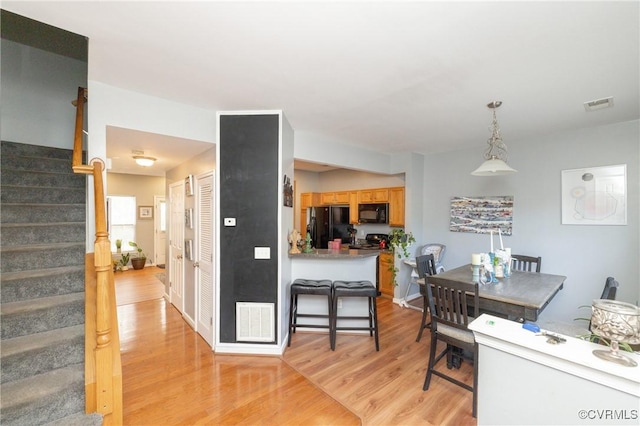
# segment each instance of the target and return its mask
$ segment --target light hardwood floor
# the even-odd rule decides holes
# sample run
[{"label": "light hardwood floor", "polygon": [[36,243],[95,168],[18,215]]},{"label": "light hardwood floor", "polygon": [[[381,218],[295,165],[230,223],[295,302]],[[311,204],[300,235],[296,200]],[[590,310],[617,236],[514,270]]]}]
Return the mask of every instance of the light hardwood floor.
[{"label": "light hardwood floor", "polygon": [[[158,294],[155,274],[163,270],[146,268],[142,271],[128,271],[116,274],[116,288],[122,351],[124,397],[124,422],[128,425],[187,425],[194,424],[229,425],[234,424],[257,425],[475,425],[476,421],[471,415],[471,393],[437,377],[432,378],[431,389],[422,391],[429,349],[429,334],[426,330],[421,342],[415,342],[421,312],[399,307],[386,298],[378,298],[380,329],[380,352],[376,352],[373,341],[369,336],[338,334],[336,351],[330,351],[328,334],[299,332],[293,335],[292,343],[282,357],[231,355],[216,355],[200,336],[192,330],[177,311]],[[464,362],[462,368],[453,372],[467,382],[471,381],[472,367]]]}]

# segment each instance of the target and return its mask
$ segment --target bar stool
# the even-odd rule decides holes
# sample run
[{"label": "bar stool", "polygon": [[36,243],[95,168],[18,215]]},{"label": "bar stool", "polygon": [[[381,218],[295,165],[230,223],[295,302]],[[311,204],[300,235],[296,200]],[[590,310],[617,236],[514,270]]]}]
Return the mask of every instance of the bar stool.
[{"label": "bar stool", "polygon": [[[377,288],[369,281],[333,281],[333,309],[332,327],[330,331],[331,337],[331,349],[335,350],[337,330],[368,330],[370,335],[375,337],[376,351],[379,351],[378,327],[376,297],[377,299]],[[368,316],[337,316],[337,305],[339,297],[366,297],[368,300]],[[369,327],[357,326],[345,326],[337,327],[337,319],[356,320],[369,319]]]},{"label": "bar stool", "polygon": [[[291,286],[289,325],[289,329],[288,346],[290,346],[292,333],[295,333],[296,327],[321,328],[325,328],[329,329],[331,335],[332,301],[332,281],[326,280],[296,279]],[[298,295],[312,295],[327,296],[328,314],[298,313]],[[327,325],[320,324],[298,323],[298,317],[311,318],[327,318]]]}]

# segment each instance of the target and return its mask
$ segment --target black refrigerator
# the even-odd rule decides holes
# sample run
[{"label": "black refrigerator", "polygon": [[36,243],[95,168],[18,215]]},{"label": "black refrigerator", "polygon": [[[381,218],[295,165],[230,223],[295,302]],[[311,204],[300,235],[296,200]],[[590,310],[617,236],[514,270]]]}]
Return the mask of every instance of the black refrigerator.
[{"label": "black refrigerator", "polygon": [[313,248],[320,249],[327,249],[329,241],[339,238],[345,243],[349,243],[351,239],[350,231],[352,227],[349,223],[349,206],[328,206],[326,207],[311,207],[309,210],[309,222],[307,229],[311,236],[311,243]]}]

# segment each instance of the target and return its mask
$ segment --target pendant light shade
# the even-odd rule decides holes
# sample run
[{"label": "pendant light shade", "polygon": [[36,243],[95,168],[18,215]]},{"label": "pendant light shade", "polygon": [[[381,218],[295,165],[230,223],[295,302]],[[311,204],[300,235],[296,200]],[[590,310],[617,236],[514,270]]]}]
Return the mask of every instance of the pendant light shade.
[{"label": "pendant light shade", "polygon": [[487,142],[489,146],[483,157],[487,160],[475,170],[471,174],[475,176],[493,176],[510,174],[518,171],[511,167],[506,163],[507,159],[507,150],[506,146],[502,141],[497,121],[496,110],[502,103],[501,101],[495,101],[486,105],[493,110],[493,119],[491,136]]}]

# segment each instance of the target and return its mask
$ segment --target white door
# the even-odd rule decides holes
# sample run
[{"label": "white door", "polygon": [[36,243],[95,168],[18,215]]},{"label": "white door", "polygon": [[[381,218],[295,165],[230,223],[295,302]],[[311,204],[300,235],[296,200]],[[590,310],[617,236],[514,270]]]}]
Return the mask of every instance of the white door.
[{"label": "white door", "polygon": [[183,285],[184,269],[183,255],[184,233],[184,193],[185,189],[183,180],[170,185],[170,222],[169,231],[170,247],[169,251],[170,261],[169,269],[170,289],[170,302],[182,313],[184,309],[184,300],[183,296],[184,290]]},{"label": "white door", "polygon": [[167,226],[166,215],[166,201],[164,196],[155,196],[155,222],[154,226],[155,230],[154,246],[155,260],[155,264],[158,266],[163,265],[164,267],[166,260],[166,230]]},{"label": "white door", "polygon": [[197,318],[197,331],[209,344],[213,349],[214,343],[214,302],[213,298],[214,278],[214,182],[212,171],[203,175],[198,176],[196,182],[196,231],[195,238],[197,247],[195,251],[198,257],[194,265],[196,269]]}]

